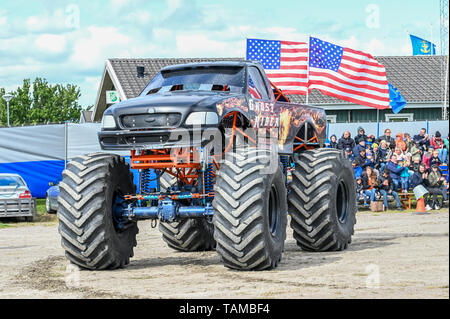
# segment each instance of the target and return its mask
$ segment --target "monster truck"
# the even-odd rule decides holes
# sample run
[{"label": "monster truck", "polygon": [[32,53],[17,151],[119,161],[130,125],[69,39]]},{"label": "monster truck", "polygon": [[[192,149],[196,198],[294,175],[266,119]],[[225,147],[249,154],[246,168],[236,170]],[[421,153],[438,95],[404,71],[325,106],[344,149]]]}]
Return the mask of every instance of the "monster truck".
[{"label": "monster truck", "polygon": [[[216,250],[226,267],[239,270],[261,270],[276,268],[282,257],[289,213],[294,237],[299,247],[307,251],[337,251],[347,248],[354,231],[356,205],[352,167],[339,150],[322,148],[326,137],[326,117],[323,109],[289,102],[288,98],[268,80],[261,63],[249,61],[196,63],[165,67],[150,81],[139,97],[117,103],[105,111],[98,136],[102,150],[130,151],[130,166],[120,155],[101,153],[78,156],[68,163],[60,187],[58,219],[62,243],[66,256],[71,262],[88,269],[114,269],[128,265],[136,245],[137,221],[150,219],[154,228],[158,220],[163,239],[171,248],[182,251]],[[129,167],[139,170],[140,180],[138,192]]]}]

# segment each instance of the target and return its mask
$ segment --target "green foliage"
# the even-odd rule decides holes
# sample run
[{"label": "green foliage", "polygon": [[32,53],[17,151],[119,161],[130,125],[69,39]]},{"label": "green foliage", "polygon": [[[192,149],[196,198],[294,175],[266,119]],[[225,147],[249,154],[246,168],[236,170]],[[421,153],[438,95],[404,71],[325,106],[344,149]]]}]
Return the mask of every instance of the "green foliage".
[{"label": "green foliage", "polygon": [[[36,78],[32,84],[30,79],[25,79],[22,86],[15,91],[10,93],[14,96],[10,103],[10,120],[11,126],[34,124],[54,123],[67,121],[78,122],[82,109],[78,102],[80,95],[80,89],[75,85],[70,84],[64,85],[60,84],[52,85],[42,78]],[[2,97],[6,94],[5,89],[0,88],[0,126],[7,126],[7,106]]]}]

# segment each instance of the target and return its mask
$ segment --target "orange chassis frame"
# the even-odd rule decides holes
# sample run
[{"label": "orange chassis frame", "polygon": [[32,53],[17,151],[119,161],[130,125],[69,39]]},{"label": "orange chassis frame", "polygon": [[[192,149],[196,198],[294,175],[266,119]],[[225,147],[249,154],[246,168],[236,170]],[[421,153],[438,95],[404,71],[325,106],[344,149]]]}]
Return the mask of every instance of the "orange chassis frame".
[{"label": "orange chassis frame", "polygon": [[[144,154],[138,154],[136,150],[131,150],[131,169],[150,169],[159,170],[166,169],[167,173],[178,178],[182,182],[187,185],[197,185],[199,176],[198,172],[201,170],[198,151],[193,147],[186,149],[174,149],[148,150],[144,151]],[[224,118],[233,116],[232,137],[224,152],[228,152],[232,146],[237,133],[241,134],[254,144],[256,144],[255,140],[243,132],[236,124],[238,112],[231,112],[224,117]],[[216,169],[219,169],[219,164],[214,154],[212,159]],[[213,172],[213,177],[215,177],[215,172]]]}]

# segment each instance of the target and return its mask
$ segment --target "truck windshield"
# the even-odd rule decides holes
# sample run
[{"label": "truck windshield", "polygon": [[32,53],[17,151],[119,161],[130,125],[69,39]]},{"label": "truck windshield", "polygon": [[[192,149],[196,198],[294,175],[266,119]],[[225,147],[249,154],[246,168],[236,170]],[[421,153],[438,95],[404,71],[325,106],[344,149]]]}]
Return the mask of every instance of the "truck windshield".
[{"label": "truck windshield", "polygon": [[22,180],[19,177],[15,176],[0,176],[0,186],[4,186],[2,187],[9,186],[14,186],[12,187],[20,186],[24,186],[24,184]]},{"label": "truck windshield", "polygon": [[141,94],[141,96],[159,93],[179,91],[218,91],[236,93],[243,93],[245,78],[244,67],[232,67],[228,66],[224,67],[218,66],[213,67],[197,67],[184,69],[163,71],[157,74],[153,80],[146,87]]}]

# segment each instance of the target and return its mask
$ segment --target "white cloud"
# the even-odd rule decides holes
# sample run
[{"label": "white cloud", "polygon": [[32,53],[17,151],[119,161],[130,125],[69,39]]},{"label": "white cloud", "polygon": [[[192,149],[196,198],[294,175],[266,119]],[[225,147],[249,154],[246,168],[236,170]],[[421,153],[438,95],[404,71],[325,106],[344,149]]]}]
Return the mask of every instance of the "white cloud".
[{"label": "white cloud", "polygon": [[103,66],[107,58],[116,57],[128,57],[127,50],[132,40],[126,35],[120,33],[118,29],[114,27],[96,27],[92,26],[79,34],[75,40],[71,60],[77,68],[84,69],[90,69],[94,68],[99,69]]},{"label": "white cloud", "polygon": [[0,28],[6,27],[7,25],[7,17],[1,16],[0,17]]},{"label": "white cloud", "polygon": [[51,53],[55,54],[62,53],[66,48],[66,44],[67,40],[65,35],[64,35],[63,35],[41,34],[43,35],[38,36],[34,42],[38,49],[42,51]]},{"label": "white cloud", "polygon": [[60,32],[64,30],[68,30],[70,26],[66,25],[67,19],[64,9],[60,8],[55,10],[51,13],[47,12],[41,15],[37,15],[28,17],[25,22],[24,26],[26,32],[35,33],[43,33],[41,32],[55,33]]},{"label": "white cloud", "polygon": [[148,24],[151,20],[152,19],[152,15],[151,12],[143,10],[139,10],[139,11],[132,12],[127,15],[126,16],[124,19],[129,22],[136,24],[144,25]]},{"label": "white cloud", "polygon": [[179,8],[181,6],[182,2],[182,0],[167,0],[167,3],[169,11],[172,12]]},{"label": "white cloud", "polygon": [[180,34],[176,35],[176,48],[179,56],[194,57],[206,57],[210,56],[221,57],[237,57],[246,55],[245,54],[244,40],[231,42],[227,41],[214,40],[209,38],[203,33],[191,33],[187,34]]}]

